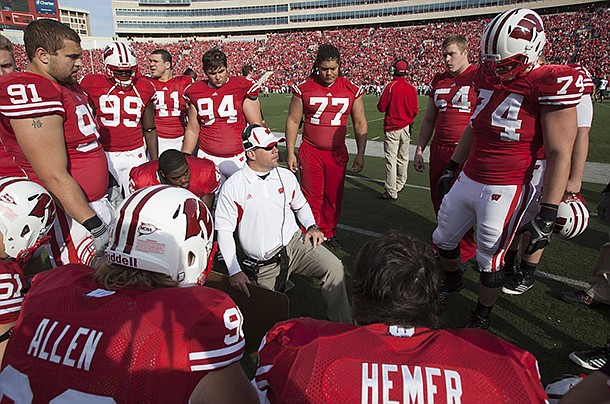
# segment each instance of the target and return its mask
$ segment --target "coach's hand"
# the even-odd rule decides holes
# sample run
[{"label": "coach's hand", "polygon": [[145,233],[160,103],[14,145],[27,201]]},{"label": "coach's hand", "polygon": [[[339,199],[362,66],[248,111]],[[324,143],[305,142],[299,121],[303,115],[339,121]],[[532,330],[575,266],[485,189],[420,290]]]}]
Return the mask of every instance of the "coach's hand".
[{"label": "coach's hand", "polygon": [[538,215],[519,230],[517,234],[529,233],[530,237],[529,243],[524,252],[529,255],[530,255],[537,251],[546,247],[550,242],[557,214],[558,205],[546,204],[542,204]]},{"label": "coach's hand", "polygon": [[451,188],[453,183],[455,172],[459,166],[457,162],[450,160],[447,166],[443,171],[437,183],[437,196],[439,199],[441,201]]},{"label": "coach's hand", "polygon": [[323,243],[325,239],[324,234],[318,227],[318,226],[314,224],[307,229],[307,231],[304,236],[304,241],[302,242],[307,243],[310,239],[314,248]]},{"label": "coach's hand", "polygon": [[240,291],[244,293],[248,297],[250,297],[250,293],[247,286],[250,282],[248,277],[244,273],[243,271],[240,271],[235,274],[229,277],[229,281],[232,288]]}]

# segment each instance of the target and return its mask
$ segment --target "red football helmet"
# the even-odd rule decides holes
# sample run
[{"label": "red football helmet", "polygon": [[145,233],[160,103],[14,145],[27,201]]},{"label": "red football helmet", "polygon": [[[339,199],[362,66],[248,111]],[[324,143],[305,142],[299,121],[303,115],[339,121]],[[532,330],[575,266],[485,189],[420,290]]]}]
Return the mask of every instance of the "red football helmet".
[{"label": "red football helmet", "polygon": [[138,70],[138,65],[137,58],[134,51],[131,46],[123,42],[113,42],[105,47],[103,54],[105,72],[106,76],[118,86],[120,87],[127,88],[131,86]]},{"label": "red football helmet", "polygon": [[535,64],[544,47],[546,41],[542,19],[537,13],[529,9],[517,8],[502,13],[495,17],[484,30],[481,41],[481,59],[483,72],[488,82],[497,87],[502,87],[504,82],[509,82],[524,72],[531,66]]},{"label": "red football helmet", "polygon": [[25,262],[40,245],[45,243],[49,238],[45,236],[53,225],[56,217],[55,205],[50,194],[40,185],[23,178],[4,177],[0,179],[0,230],[2,234],[6,255]]},{"label": "red football helmet", "polygon": [[107,262],[115,263],[132,268],[165,274],[182,285],[203,284],[210,269],[208,259],[212,253],[213,225],[211,216],[207,208],[199,198],[189,191],[183,188],[165,185],[160,185],[144,188],[132,194],[117,207],[115,219],[110,230],[110,240],[106,253]]},{"label": "red football helmet", "polygon": [[585,231],[588,225],[589,213],[586,207],[586,202],[580,194],[571,194],[565,196],[558,208],[557,217],[554,229],[554,233],[564,238],[570,239],[579,235]]}]

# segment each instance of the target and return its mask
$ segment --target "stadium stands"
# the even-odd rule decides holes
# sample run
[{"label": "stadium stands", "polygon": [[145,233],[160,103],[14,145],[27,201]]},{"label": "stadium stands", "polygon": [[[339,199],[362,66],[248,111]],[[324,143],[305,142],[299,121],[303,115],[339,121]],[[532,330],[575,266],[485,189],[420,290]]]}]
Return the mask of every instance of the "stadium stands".
[{"label": "stadium stands", "polygon": [[[226,41],[198,39],[184,39],[170,44],[150,42],[133,42],[143,75],[148,72],[147,56],[153,49],[164,48],[175,57],[175,71],[183,71],[189,66],[202,76],[201,56],[209,48],[219,45],[228,56],[230,69],[236,74],[243,64],[252,64],[260,76],[265,71],[274,71],[265,85],[273,92],[287,92],[289,86],[305,79],[312,66],[318,43],[332,43],[340,48],[343,59],[342,72],[355,83],[365,86],[372,93],[390,79],[386,69],[394,58],[403,57],[410,61],[409,74],[413,83],[423,89],[428,85],[435,72],[443,69],[438,54],[442,40],[449,35],[459,33],[469,38],[471,59],[476,61],[479,50],[480,34],[490,19],[477,19],[466,21],[449,21],[429,23],[417,26],[381,28],[348,28],[335,30],[307,31],[268,34],[267,40],[237,40]],[[543,16],[548,41],[550,41],[549,52],[546,56],[549,63],[564,63],[578,61],[587,67],[594,77],[610,73],[608,48],[610,10],[602,6],[589,6],[576,11]],[[82,75],[93,71],[99,74],[103,69],[101,49],[84,51]],[[27,60],[22,44],[17,46],[15,52],[18,67],[23,70]]]}]

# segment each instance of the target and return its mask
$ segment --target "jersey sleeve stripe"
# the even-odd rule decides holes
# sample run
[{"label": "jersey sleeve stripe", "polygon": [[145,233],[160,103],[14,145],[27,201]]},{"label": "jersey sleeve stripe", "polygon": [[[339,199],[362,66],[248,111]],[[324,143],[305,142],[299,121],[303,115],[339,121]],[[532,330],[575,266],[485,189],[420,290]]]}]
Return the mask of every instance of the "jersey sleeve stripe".
[{"label": "jersey sleeve stripe", "polygon": [[20,303],[25,299],[22,297],[18,298],[17,298],[1,301],[0,302],[0,306],[6,306]]},{"label": "jersey sleeve stripe", "polygon": [[243,354],[238,355],[240,356],[233,357],[225,361],[221,362],[217,362],[200,365],[190,365],[191,371],[204,371],[217,369],[225,367],[229,365],[242,359]]},{"label": "jersey sleeve stripe", "polygon": [[245,347],[245,341],[243,338],[239,343],[225,348],[215,350],[207,351],[193,352],[189,353],[189,359],[192,361],[196,360],[200,360],[218,357],[229,355],[238,351]]},{"label": "jersey sleeve stripe", "polygon": [[15,110],[22,110],[32,108],[48,107],[52,106],[59,107],[64,107],[60,101],[49,101],[47,102],[41,102],[24,104],[16,105],[0,105],[0,111]]},{"label": "jersey sleeve stripe", "polygon": [[247,93],[249,93],[254,92],[254,91],[259,89],[259,85],[256,83],[255,83],[248,89]]},{"label": "jersey sleeve stripe", "polygon": [[557,95],[539,96],[538,98],[540,101],[545,100],[560,100],[567,99],[580,98],[581,94],[579,93],[577,94],[573,94]]},{"label": "jersey sleeve stripe", "polygon": [[580,103],[580,99],[576,99],[576,100],[569,101],[563,100],[565,101],[551,101],[539,102],[540,105],[546,105],[565,106],[575,106],[579,104]]},{"label": "jersey sleeve stripe", "polygon": [[264,366],[260,366],[256,371],[255,377],[266,373],[273,368],[273,365],[266,365]]},{"label": "jersey sleeve stripe", "polygon": [[17,312],[21,310],[21,305],[20,305],[7,309],[1,309],[0,312],[0,316],[11,313]]},{"label": "jersey sleeve stripe", "polygon": [[3,112],[1,113],[7,117],[14,117],[27,118],[33,116],[49,115],[51,113],[58,112],[65,113],[65,110],[62,108],[49,108],[47,109],[43,109],[23,111],[11,112]]}]

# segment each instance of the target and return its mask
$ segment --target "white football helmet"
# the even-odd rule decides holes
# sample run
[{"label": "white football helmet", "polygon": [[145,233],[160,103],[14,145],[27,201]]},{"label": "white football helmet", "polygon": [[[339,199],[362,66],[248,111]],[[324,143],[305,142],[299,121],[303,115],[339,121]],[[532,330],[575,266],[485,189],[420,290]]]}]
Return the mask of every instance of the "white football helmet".
[{"label": "white football helmet", "polygon": [[582,196],[575,194],[566,195],[558,207],[556,223],[555,222],[554,233],[564,238],[570,239],[579,235],[585,231],[588,225],[589,213],[586,206],[586,202]]},{"label": "white football helmet", "polygon": [[123,42],[113,42],[106,46],[103,53],[103,57],[106,76],[118,86],[123,88],[127,88],[131,86],[138,71],[138,63],[137,58],[133,49],[131,46]]},{"label": "white football helmet", "polygon": [[160,185],[144,188],[132,194],[119,205],[110,232],[110,242],[105,254],[108,262],[142,270],[164,274],[179,282],[181,286],[185,286],[198,283],[203,284],[209,270],[208,259],[211,255],[213,234],[213,224],[211,216],[207,208],[199,198],[186,189],[165,185]]},{"label": "white football helmet", "polygon": [[489,83],[500,88],[504,82],[511,81],[530,67],[535,64],[544,47],[546,41],[542,19],[537,13],[529,9],[517,8],[502,13],[496,16],[484,30],[481,41],[481,59],[484,75]]},{"label": "white football helmet", "polygon": [[566,374],[554,379],[546,386],[545,391],[548,397],[550,404],[557,404],[562,397],[567,394],[569,390],[582,381],[581,377],[574,375],[570,375]]},{"label": "white football helmet", "polygon": [[23,178],[7,177],[0,179],[0,231],[3,237],[5,251],[7,255],[21,261],[26,261],[35,250],[42,244],[48,241],[49,237],[45,237],[53,225],[56,217],[55,205],[50,194],[40,185]]}]

